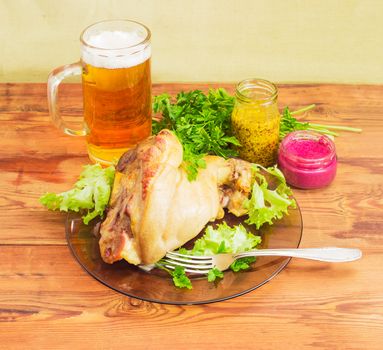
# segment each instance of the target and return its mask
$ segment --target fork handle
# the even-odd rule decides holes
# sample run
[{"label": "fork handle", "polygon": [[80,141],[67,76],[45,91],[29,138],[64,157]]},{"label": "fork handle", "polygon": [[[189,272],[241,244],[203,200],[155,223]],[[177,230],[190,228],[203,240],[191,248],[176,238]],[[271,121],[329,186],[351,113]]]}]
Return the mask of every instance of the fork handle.
[{"label": "fork handle", "polygon": [[346,248],[328,247],[322,248],[306,248],[284,249],[263,249],[250,251],[237,254],[235,256],[236,259],[244,257],[257,256],[282,256],[300,258],[322,261],[331,262],[344,262],[353,261],[361,258],[362,254],[361,250],[357,249]]}]

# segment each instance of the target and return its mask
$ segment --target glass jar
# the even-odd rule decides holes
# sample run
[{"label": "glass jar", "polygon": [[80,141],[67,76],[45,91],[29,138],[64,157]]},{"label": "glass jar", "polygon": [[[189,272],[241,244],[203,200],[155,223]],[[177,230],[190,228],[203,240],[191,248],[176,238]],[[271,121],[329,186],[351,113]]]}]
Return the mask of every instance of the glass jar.
[{"label": "glass jar", "polygon": [[336,174],[337,162],[336,151],[334,142],[328,137],[316,132],[304,130],[292,132],[287,135],[282,141],[279,148],[278,163],[279,167],[284,174],[288,184],[295,187],[305,189],[312,189],[324,187],[330,184],[333,180]]},{"label": "glass jar", "polygon": [[272,83],[266,80],[258,79],[246,79],[237,84],[235,95],[236,98],[231,120],[234,134],[242,145],[238,149],[241,158],[250,162],[259,164],[266,167],[276,164],[279,141],[279,135],[280,115],[277,104],[278,91],[276,86]]}]

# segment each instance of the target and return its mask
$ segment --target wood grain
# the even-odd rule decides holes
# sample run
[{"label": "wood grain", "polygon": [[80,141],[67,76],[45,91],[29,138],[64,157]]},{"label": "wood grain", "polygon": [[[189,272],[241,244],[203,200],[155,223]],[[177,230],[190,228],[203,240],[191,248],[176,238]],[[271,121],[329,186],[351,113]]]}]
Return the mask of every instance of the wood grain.
[{"label": "wood grain", "polygon": [[[383,86],[308,84],[295,85],[279,84],[279,105],[295,108],[316,102],[317,108],[304,119],[323,123],[345,125],[364,128],[362,134],[342,133],[336,140],[339,164],[337,178],[328,188],[310,191],[298,190],[294,192],[302,211],[304,230],[301,246],[329,246],[360,247],[364,254],[362,260],[354,263],[332,265],[307,261],[292,260],[286,269],[270,282],[249,294],[225,302],[196,306],[173,306],[144,302],[123,296],[107,288],[85,273],[71,255],[64,237],[64,214],[47,212],[37,201],[43,193],[67,190],[76,179],[82,165],[88,163],[84,139],[62,135],[51,123],[48,115],[45,84],[0,84],[0,173],[0,349],[110,349],[128,347],[135,349],[227,349],[231,348],[258,349],[383,349],[383,214]],[[81,86],[65,85],[61,92],[62,112],[72,124],[81,121]],[[164,92],[175,94],[181,90],[196,88],[206,91],[210,86],[223,86],[232,92],[235,84],[154,84],[153,94]]]}]

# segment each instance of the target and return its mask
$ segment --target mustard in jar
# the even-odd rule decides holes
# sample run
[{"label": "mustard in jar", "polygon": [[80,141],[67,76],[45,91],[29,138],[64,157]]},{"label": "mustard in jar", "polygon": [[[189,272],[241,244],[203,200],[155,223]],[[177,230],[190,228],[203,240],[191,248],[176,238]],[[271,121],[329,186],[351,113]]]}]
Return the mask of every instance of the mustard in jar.
[{"label": "mustard in jar", "polygon": [[239,83],[236,88],[236,100],[231,119],[233,132],[241,144],[238,150],[241,158],[248,161],[262,165],[266,167],[276,164],[279,141],[279,135],[280,115],[277,104],[278,91],[275,85],[268,81],[260,79],[247,79]]}]

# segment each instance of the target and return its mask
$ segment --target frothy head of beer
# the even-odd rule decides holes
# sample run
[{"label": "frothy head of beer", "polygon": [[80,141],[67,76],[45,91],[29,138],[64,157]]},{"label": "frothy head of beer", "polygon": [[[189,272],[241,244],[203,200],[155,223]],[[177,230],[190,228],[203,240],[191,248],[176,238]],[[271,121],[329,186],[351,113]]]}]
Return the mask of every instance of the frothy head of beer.
[{"label": "frothy head of beer", "polygon": [[103,49],[121,49],[139,44],[144,38],[136,32],[112,31],[105,31],[100,33],[93,35],[88,38],[88,44],[91,46]]},{"label": "frothy head of beer", "polygon": [[95,67],[107,68],[111,69],[132,67],[142,63],[151,57],[151,49],[149,41],[147,39],[148,33],[141,30],[124,31],[114,30],[92,33],[84,33],[82,39],[82,60],[87,63]]}]

